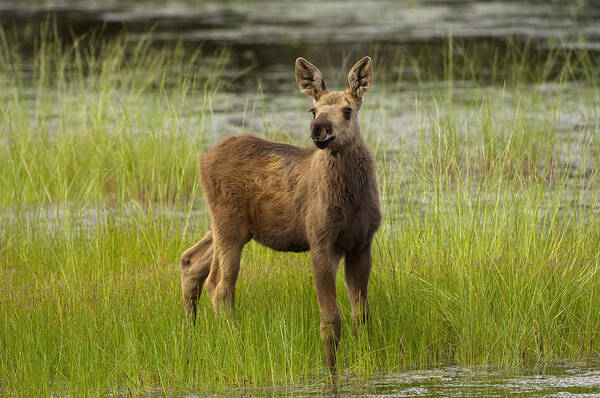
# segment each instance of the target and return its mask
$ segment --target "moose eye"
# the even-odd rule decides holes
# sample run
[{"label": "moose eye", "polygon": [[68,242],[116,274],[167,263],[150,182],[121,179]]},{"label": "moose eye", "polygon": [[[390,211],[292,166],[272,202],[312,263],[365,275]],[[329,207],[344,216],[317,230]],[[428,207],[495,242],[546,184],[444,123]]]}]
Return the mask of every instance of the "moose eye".
[{"label": "moose eye", "polygon": [[312,113],[313,117],[314,119],[316,115],[316,112],[314,108],[312,108],[308,111],[311,113]]},{"label": "moose eye", "polygon": [[345,108],[343,111],[344,118],[347,120],[349,120],[351,116],[352,110],[351,108]]}]

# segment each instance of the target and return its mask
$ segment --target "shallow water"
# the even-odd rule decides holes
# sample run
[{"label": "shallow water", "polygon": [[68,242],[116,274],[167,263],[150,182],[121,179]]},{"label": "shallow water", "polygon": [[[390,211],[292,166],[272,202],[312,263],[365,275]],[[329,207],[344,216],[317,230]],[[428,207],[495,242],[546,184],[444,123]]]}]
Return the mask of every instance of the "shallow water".
[{"label": "shallow water", "polygon": [[[341,374],[335,387],[327,380],[308,386],[290,386],[259,390],[246,391],[249,395],[266,396],[282,396],[292,394],[299,397],[328,396],[350,397],[355,396],[380,397],[439,396],[497,397],[510,396],[553,397],[600,397],[600,362],[589,362],[583,363],[573,362],[539,368],[529,367],[508,371],[480,370],[449,366],[434,369],[381,375],[375,374],[365,379]],[[245,390],[235,390],[236,395]]]}]

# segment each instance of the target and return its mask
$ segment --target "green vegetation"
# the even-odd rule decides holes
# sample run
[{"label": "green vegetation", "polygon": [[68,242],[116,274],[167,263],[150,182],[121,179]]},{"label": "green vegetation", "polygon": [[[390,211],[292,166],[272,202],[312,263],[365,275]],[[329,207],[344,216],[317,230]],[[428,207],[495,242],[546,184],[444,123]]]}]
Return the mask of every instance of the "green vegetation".
[{"label": "green vegetation", "polygon": [[[0,98],[0,395],[100,394],[215,390],[310,382],[326,377],[318,327],[318,313],[307,254],[276,253],[252,243],[245,248],[237,293],[237,311],[232,319],[216,319],[204,294],[200,302],[198,322],[194,329],[184,319],[179,286],[178,255],[202,236],[208,225],[196,180],[196,160],[215,134],[207,127],[227,53],[186,55],[181,48],[154,49],[147,41],[131,42],[119,39],[88,48],[47,40],[37,44],[32,65],[21,60],[14,42],[2,34],[0,79],[5,87]],[[386,83],[374,87],[363,112],[364,131],[377,155],[384,221],[374,245],[374,268],[370,285],[372,323],[352,337],[348,302],[340,270],[338,295],[343,321],[343,339],[338,352],[340,374],[360,376],[453,362],[468,366],[485,365],[504,367],[596,356],[600,350],[600,205],[600,136],[596,119],[600,95],[588,55],[575,56],[557,50],[548,53],[548,83],[531,85],[517,75],[501,87],[490,87],[476,79],[465,85],[457,77],[454,62],[469,63],[447,55],[444,81],[418,83],[411,103],[394,105],[397,92]],[[411,113],[416,121],[401,127],[394,116]],[[574,115],[582,122],[577,126],[568,118]]]}]

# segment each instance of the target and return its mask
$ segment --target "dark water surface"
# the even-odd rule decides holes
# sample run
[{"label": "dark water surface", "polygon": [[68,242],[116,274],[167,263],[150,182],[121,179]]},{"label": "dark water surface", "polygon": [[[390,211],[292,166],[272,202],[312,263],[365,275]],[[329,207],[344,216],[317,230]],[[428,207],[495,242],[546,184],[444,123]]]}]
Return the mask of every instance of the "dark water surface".
[{"label": "dark water surface", "polygon": [[[226,68],[222,83],[224,89],[215,102],[207,128],[213,133],[215,142],[225,136],[247,132],[282,134],[307,140],[309,100],[298,92],[293,73],[294,60],[300,55],[314,62],[323,72],[329,88],[345,89],[345,75],[350,65],[364,55],[372,55],[375,63],[375,86],[370,94],[362,116],[364,130],[389,138],[389,149],[398,150],[400,142],[415,136],[416,126],[423,122],[415,108],[416,101],[427,104],[428,96],[445,85],[448,49],[457,52],[453,71],[475,71],[453,77],[454,94],[457,107],[451,111],[459,120],[464,119],[477,99],[471,95],[473,74],[478,79],[477,87],[489,87],[487,95],[506,94],[506,109],[499,109],[498,117],[515,106],[511,101],[510,87],[504,87],[511,77],[517,62],[533,70],[523,77],[539,88],[537,67],[546,63],[550,49],[560,48],[600,53],[600,1],[481,1],[453,0],[281,1],[140,1],[46,1],[0,1],[0,25],[10,31],[18,31],[21,38],[20,51],[31,51],[45,21],[50,20],[56,25],[56,31],[67,40],[94,31],[104,38],[122,34],[131,41],[147,37],[158,45],[182,42],[187,49],[227,47],[231,49],[231,58]],[[573,96],[572,106],[562,109],[559,128],[569,130],[583,124],[594,125],[595,121],[585,120],[581,115],[597,108],[594,88],[566,83],[560,90],[562,96]],[[521,57],[492,64],[492,59],[500,59],[510,51],[521,53]],[[550,83],[543,88],[552,97],[559,89]],[[465,61],[458,55],[462,49],[470,52]],[[463,65],[476,57],[475,69]]]},{"label": "dark water surface", "polygon": [[[284,1],[174,1],[162,2],[149,0],[101,1],[47,1],[0,1],[0,25],[22,30],[25,25],[50,19],[56,22],[58,31],[66,37],[81,35],[92,29],[100,29],[105,36],[125,32],[132,40],[145,35],[158,42],[184,41],[189,47],[226,45],[232,48],[232,68],[252,67],[251,84],[258,78],[269,83],[282,72],[288,73],[295,58],[300,55],[331,65],[339,66],[343,56],[354,58],[367,54],[381,54],[381,63],[391,62],[398,51],[406,55],[421,56],[434,63],[439,61],[440,50],[447,47],[449,36],[460,43],[469,43],[484,53],[504,46],[509,42],[521,46],[532,42],[536,51],[543,51],[549,43],[560,42],[562,47],[600,49],[600,2],[588,0],[559,1],[531,0],[478,1],[468,0],[417,0]],[[25,29],[33,37],[38,31],[34,25]],[[537,62],[534,51],[526,62]],[[275,84],[267,87],[267,91],[278,88]]]},{"label": "dark water surface", "polygon": [[[416,99],[426,103],[429,95],[445,85],[448,48],[457,53],[453,71],[474,70],[471,74],[454,76],[454,94],[458,108],[452,112],[464,117],[473,105],[471,78],[476,77],[478,86],[489,87],[489,95],[496,96],[495,89],[507,93],[507,109],[512,109],[510,88],[504,87],[518,63],[526,65],[533,72],[522,77],[539,87],[537,67],[546,63],[550,49],[563,48],[600,54],[600,0],[554,1],[391,0],[311,1],[192,1],[116,0],[50,1],[26,0],[22,1],[0,1],[0,26],[20,36],[20,51],[31,51],[46,21],[51,20],[57,32],[66,40],[94,31],[103,38],[121,34],[130,40],[148,38],[158,45],[182,42],[187,49],[228,47],[232,52],[222,80],[223,92],[215,102],[207,129],[215,133],[214,140],[233,134],[250,131],[260,133],[266,131],[305,138],[310,100],[298,93],[293,72],[294,61],[299,55],[309,59],[323,71],[329,88],[345,89],[345,75],[350,65],[364,55],[372,55],[375,63],[375,87],[369,97],[362,120],[368,122],[367,129],[389,138],[390,149],[397,150],[400,141],[413,136],[419,117],[414,108]],[[594,97],[595,88],[566,83],[560,90],[563,96],[571,95],[575,99],[560,118],[560,129],[570,129],[591,122],[581,117],[582,112],[596,109],[599,100]],[[521,57],[493,64],[491,59],[500,59],[509,52],[522,53]],[[551,84],[543,88],[552,96],[559,89]],[[477,58],[475,69],[463,65],[471,58]],[[459,51],[469,51],[465,61],[458,55]]]},{"label": "dark water surface", "polygon": [[94,25],[107,24],[112,32],[126,27],[131,31],[145,31],[150,27],[155,27],[155,37],[165,40],[181,40],[235,44],[277,44],[286,46],[298,44],[387,42],[430,41],[434,39],[445,39],[450,32],[457,37],[503,37],[515,35],[529,36],[535,38],[559,38],[572,39],[580,35],[598,37],[599,29],[600,5],[597,1],[517,0],[490,1],[462,0],[413,0],[395,1],[389,0],[307,1],[298,2],[269,0],[263,1],[173,1],[163,2],[150,0],[100,1],[48,1],[26,0],[18,2],[4,1],[0,3],[1,20],[19,22],[44,19],[48,15],[55,16],[61,24],[81,32]]}]

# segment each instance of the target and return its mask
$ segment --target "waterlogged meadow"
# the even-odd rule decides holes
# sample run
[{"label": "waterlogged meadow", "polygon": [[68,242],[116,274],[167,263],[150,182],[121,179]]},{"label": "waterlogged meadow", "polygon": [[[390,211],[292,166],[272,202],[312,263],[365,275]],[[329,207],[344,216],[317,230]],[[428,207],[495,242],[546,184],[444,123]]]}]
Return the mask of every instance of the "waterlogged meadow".
[{"label": "waterlogged meadow", "polygon": [[[191,55],[179,45],[154,46],[148,40],[98,39],[63,43],[58,39],[37,39],[32,58],[22,58],[17,40],[1,32],[0,155],[0,395],[78,395],[255,391],[275,386],[278,392],[328,380],[318,326],[319,319],[308,254],[277,253],[250,242],[244,250],[237,291],[236,312],[231,319],[216,318],[203,294],[195,328],[186,323],[181,302],[178,256],[201,237],[209,226],[196,176],[199,153],[229,133],[218,131],[219,109],[231,104],[232,112],[256,134],[308,146],[309,100],[295,91],[285,94],[289,99],[280,111],[296,115],[297,131],[275,122],[282,116],[262,94],[240,95],[222,84],[229,51],[200,48]],[[517,62],[528,55],[510,47],[492,60],[450,41],[440,56],[443,67],[434,73],[418,59],[397,54],[394,62],[374,72],[376,82],[366,100],[361,116],[363,131],[376,158],[384,219],[373,246],[374,265],[370,286],[372,320],[353,337],[342,266],[338,276],[338,299],[343,321],[342,341],[338,351],[338,377],[358,387],[375,375],[448,365],[505,369],[597,358],[600,351],[600,152],[598,68],[594,54],[552,47],[535,67]],[[339,87],[347,68],[337,64],[329,66]],[[407,81],[402,71],[411,71],[417,78]],[[290,64],[289,81],[296,91]]]}]

